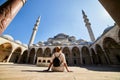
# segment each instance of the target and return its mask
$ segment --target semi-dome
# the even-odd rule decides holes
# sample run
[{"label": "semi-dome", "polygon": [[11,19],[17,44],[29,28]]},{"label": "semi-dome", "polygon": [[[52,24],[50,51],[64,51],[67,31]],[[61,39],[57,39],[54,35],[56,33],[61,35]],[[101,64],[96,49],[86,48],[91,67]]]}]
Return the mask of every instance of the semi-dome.
[{"label": "semi-dome", "polygon": [[59,41],[54,41],[53,44],[61,44],[61,42]]},{"label": "semi-dome", "polygon": [[86,41],[82,39],[79,39],[75,42],[79,43],[84,42],[86,42]]},{"label": "semi-dome", "polygon": [[0,36],[9,40],[13,40],[15,39],[11,36],[7,34],[5,35]]},{"label": "semi-dome", "polygon": [[22,44],[22,42],[18,40],[15,40],[16,43],[21,44]]},{"label": "semi-dome", "polygon": [[76,41],[76,37],[74,36],[70,36],[69,39],[69,41],[73,41],[72,42]]}]

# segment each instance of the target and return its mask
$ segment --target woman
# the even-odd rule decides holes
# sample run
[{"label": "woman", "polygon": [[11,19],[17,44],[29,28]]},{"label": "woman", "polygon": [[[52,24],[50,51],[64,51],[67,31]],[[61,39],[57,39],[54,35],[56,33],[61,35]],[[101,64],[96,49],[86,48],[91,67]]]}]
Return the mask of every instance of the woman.
[{"label": "woman", "polygon": [[[50,62],[50,64],[49,64],[48,69],[46,71],[49,71],[50,70],[50,67],[52,71],[55,71],[55,72],[64,72],[64,66],[65,67],[67,72],[71,72],[69,70],[66,62],[65,55],[61,52],[61,47],[58,46],[55,49],[56,52],[52,55],[52,62]],[[57,57],[60,60],[60,65],[59,66],[55,66],[56,63],[55,63],[55,59]],[[52,68],[51,67],[52,67]]]}]

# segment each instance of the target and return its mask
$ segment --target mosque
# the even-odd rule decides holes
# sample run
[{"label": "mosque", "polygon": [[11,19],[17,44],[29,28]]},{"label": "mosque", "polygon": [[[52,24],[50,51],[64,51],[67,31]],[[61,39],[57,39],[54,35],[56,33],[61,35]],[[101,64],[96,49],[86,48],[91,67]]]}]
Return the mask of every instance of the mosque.
[{"label": "mosque", "polygon": [[32,64],[40,66],[48,66],[51,60],[51,56],[54,52],[55,51],[55,47],[58,46],[62,47],[62,51],[65,55],[66,56],[66,60],[69,66],[73,66],[90,65],[120,65],[120,27],[116,24],[115,24],[112,26],[110,26],[104,30],[101,36],[100,36],[96,39],[95,40],[94,35],[91,28],[91,24],[84,11],[82,10],[83,17],[85,24],[85,25],[88,30],[89,35],[91,40],[91,42],[89,42],[83,39],[76,40],[76,38],[75,36],[71,36],[64,33],[60,33],[50,38],[45,42],[43,42],[39,41],[37,44],[33,44],[34,39],[40,22],[40,16],[37,20],[35,25],[33,29],[33,32],[31,36],[29,44],[24,44],[18,40],[14,40],[14,39],[12,36],[8,35],[1,35],[0,38],[0,62],[7,63],[11,63],[28,64]]}]

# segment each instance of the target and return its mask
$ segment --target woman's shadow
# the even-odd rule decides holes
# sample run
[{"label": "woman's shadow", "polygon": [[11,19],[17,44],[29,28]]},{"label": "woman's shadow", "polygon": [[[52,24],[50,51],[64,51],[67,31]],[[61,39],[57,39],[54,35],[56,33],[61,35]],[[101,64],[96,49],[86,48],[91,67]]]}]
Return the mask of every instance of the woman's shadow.
[{"label": "woman's shadow", "polygon": [[22,72],[52,72],[54,71],[42,70],[22,70]]}]

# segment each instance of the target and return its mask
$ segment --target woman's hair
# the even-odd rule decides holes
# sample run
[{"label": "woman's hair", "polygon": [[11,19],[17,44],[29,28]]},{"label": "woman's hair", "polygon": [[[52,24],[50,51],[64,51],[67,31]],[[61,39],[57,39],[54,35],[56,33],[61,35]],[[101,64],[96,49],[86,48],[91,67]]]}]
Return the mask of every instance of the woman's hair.
[{"label": "woman's hair", "polygon": [[62,47],[58,46],[56,47],[55,48],[56,53],[57,52],[61,51]]}]

